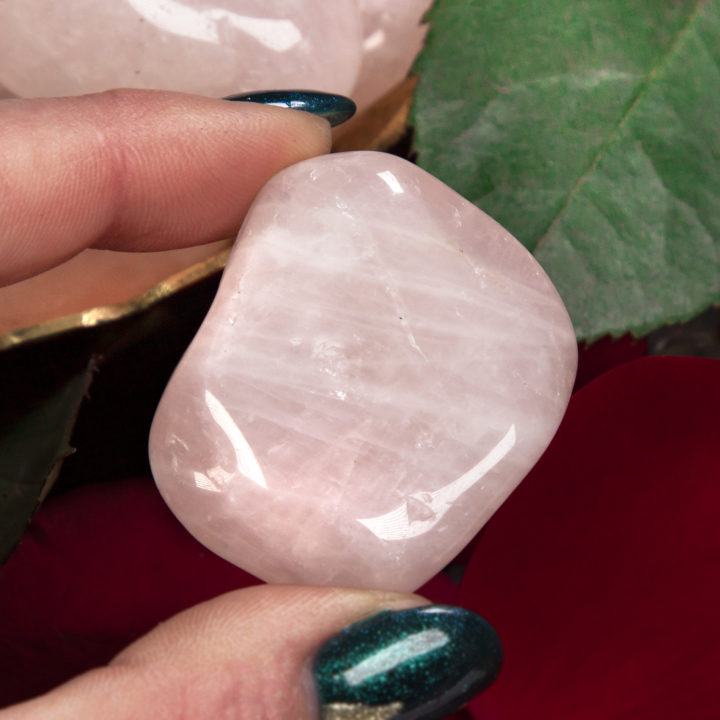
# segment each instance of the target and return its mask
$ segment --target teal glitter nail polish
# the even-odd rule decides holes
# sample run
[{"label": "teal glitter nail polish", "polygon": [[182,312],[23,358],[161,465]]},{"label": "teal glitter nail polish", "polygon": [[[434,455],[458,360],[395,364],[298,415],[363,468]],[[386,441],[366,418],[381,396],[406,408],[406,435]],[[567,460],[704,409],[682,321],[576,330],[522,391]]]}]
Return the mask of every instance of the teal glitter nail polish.
[{"label": "teal glitter nail polish", "polygon": [[439,720],[460,707],[494,680],[502,664],[502,649],[495,630],[481,617],[464,609],[448,606],[432,605],[407,610],[383,612],[349,627],[325,643],[316,655],[313,668],[320,705],[322,720]]},{"label": "teal glitter nail polish", "polygon": [[286,90],[275,90],[246,93],[228,96],[223,99],[234,101],[251,102],[288,108],[308,112],[326,119],[333,127],[343,123],[352,117],[356,110],[356,105],[352,100],[344,96],[314,91]]}]

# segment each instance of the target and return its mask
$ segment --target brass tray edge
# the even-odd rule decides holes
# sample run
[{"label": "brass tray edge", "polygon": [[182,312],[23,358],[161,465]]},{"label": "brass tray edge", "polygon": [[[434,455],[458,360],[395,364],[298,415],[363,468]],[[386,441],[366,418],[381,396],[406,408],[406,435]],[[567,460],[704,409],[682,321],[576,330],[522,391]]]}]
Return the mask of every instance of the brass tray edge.
[{"label": "brass tray edge", "polygon": [[140,295],[130,300],[97,307],[46,321],[30,326],[10,331],[0,337],[0,351],[6,350],[26,342],[59,335],[65,332],[81,328],[96,327],[140,312],[168,297],[179,290],[203,279],[225,267],[231,248],[227,248],[221,252],[176,273],[159,282]]}]

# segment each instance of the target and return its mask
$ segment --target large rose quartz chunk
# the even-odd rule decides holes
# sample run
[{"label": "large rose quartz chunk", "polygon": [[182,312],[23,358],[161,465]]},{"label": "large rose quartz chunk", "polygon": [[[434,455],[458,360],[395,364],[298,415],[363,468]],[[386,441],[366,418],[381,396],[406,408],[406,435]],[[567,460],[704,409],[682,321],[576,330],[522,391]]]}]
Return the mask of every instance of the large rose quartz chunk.
[{"label": "large rose quartz chunk", "polygon": [[244,91],[283,88],[310,89],[350,94],[360,67],[362,32],[356,0],[303,0],[297,3],[286,0],[38,0],[5,0],[0,3],[0,83],[19,96],[72,95],[123,86],[175,90],[219,97]]},{"label": "large rose quartz chunk", "polygon": [[363,57],[359,76],[352,94],[360,112],[397,86],[410,72],[413,62],[422,49],[428,25],[422,24],[422,18],[432,4],[432,0],[358,0],[363,30]]},{"label": "large rose quartz chunk", "polygon": [[276,175],[260,193],[247,216],[211,311],[176,371],[159,406],[151,432],[150,449],[153,472],[163,497],[187,528],[210,549],[266,581],[414,590],[449,562],[477,532],[542,454],[559,424],[568,401],[576,369],[576,345],[569,317],[551,282],[532,256],[501,226],[435,178],[406,161],[383,153],[355,152],[307,160]]}]

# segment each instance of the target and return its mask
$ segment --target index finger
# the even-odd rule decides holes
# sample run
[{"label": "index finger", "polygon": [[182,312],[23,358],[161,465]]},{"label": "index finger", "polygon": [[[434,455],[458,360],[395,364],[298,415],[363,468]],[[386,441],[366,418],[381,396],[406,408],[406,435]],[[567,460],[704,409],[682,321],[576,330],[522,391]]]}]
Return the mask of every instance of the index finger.
[{"label": "index finger", "polygon": [[154,251],[205,243],[235,234],[254,195],[272,175],[290,164],[330,150],[330,129],[327,122],[310,114],[250,103],[234,103],[178,93],[137,90],[117,90],[74,98],[30,100],[3,100],[0,104],[0,285],[9,284],[59,264],[88,246],[122,250]]}]

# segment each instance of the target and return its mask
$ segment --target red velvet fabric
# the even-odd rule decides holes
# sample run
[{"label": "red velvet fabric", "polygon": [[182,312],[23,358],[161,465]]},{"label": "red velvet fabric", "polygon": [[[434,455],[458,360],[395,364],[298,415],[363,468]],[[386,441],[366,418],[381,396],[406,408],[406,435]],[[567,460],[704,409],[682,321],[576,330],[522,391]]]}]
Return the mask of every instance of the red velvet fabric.
[{"label": "red velvet fabric", "polygon": [[592,720],[680,718],[719,718],[720,638],[720,360],[657,357],[634,361],[603,375],[575,395],[555,439],[536,467],[491,520],[476,548],[461,585],[461,603],[485,616],[496,628],[504,645],[505,663],[496,684],[469,705],[474,718],[486,720]]},{"label": "red velvet fabric", "polygon": [[[720,361],[680,358],[649,358],[621,365],[577,392],[553,443],[530,475],[496,514],[479,538],[460,590],[442,574],[419,591],[436,602],[465,605],[485,616],[497,628],[505,649],[505,665],[495,685],[453,718],[601,720],[717,717],[717,680],[720,676],[720,535],[716,519],[720,506]],[[90,486],[52,499],[42,508],[0,578],[0,706],[37,694],[86,669],[108,661],[121,648],[176,612],[223,592],[255,583],[256,579],[204,550],[175,520],[148,479]]]},{"label": "red velvet fabric", "polygon": [[[0,707],[33,697],[82,672],[106,663],[127,645],[179,611],[223,593],[260,582],[257,578],[226,562],[201,546],[177,521],[162,500],[151,479],[133,479],[128,481],[91,485],[50,499],[37,513],[19,546],[0,574]],[[458,604],[458,586],[444,575],[438,575],[419,591],[437,603]]]},{"label": "red velvet fabric", "polygon": [[84,670],[107,662],[128,643],[180,610],[229,590],[257,582],[252,576],[222,560],[197,543],[172,516],[149,479],[92,485],[51,499],[42,507],[0,576],[0,705],[15,702],[44,691]]}]

